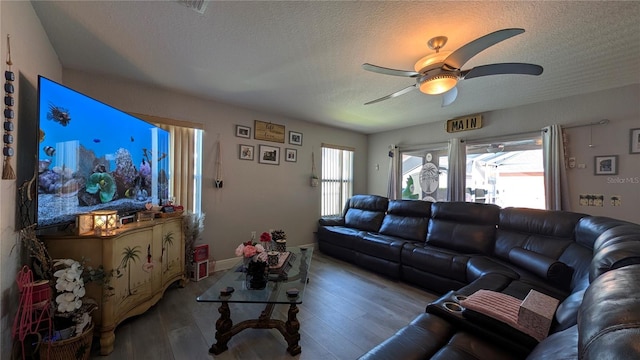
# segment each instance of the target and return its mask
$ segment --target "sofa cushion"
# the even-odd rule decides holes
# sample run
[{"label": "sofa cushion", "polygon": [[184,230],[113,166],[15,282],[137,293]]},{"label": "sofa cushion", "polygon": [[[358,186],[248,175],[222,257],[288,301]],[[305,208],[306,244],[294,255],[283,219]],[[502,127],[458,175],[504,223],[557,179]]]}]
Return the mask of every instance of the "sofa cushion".
[{"label": "sofa cushion", "polygon": [[380,229],[381,224],[388,206],[388,199],[384,197],[373,195],[355,195],[348,200],[344,217],[345,221],[345,226],[365,231],[376,232]]},{"label": "sofa cushion", "polygon": [[578,329],[575,325],[569,328],[551,335],[538,344],[528,356],[526,360],[547,360],[551,359],[556,360],[578,360]]},{"label": "sofa cushion", "polygon": [[393,236],[415,241],[425,241],[426,237],[427,229],[431,211],[431,202],[416,200],[390,200],[386,215],[384,218],[380,230],[381,234]]},{"label": "sofa cushion", "polygon": [[573,273],[573,269],[561,262],[538,253],[518,247],[514,247],[509,253],[509,261],[512,263],[529,271],[543,279],[547,280],[563,289],[568,290],[569,288]]},{"label": "sofa cushion", "polygon": [[406,243],[402,251],[402,260],[403,266],[410,267],[449,279],[453,279],[463,283],[467,283],[466,274],[467,262],[469,257],[456,252],[419,243]]},{"label": "sofa cushion", "polygon": [[611,228],[630,223],[620,220],[598,216],[588,216],[581,219],[580,220],[576,228],[576,241],[581,244],[589,248],[593,248],[597,239],[606,231]]},{"label": "sofa cushion", "polygon": [[[609,245],[601,249],[594,254],[591,264],[589,277],[592,282],[597,278],[606,272],[615,269],[634,264],[640,264],[640,241],[631,241],[629,242],[620,242]],[[640,232],[635,238],[640,240]]]},{"label": "sofa cushion", "polygon": [[361,253],[383,259],[389,260],[398,263],[400,263],[401,252],[404,244],[408,241],[396,237],[370,233],[366,233],[362,239],[358,239],[354,243],[355,248]]},{"label": "sofa cushion", "polygon": [[355,245],[354,244],[356,240],[360,239],[366,235],[366,232],[356,229],[348,227],[340,226],[329,226],[325,227],[321,226],[318,229],[318,237],[323,239],[322,243],[323,242],[332,244],[341,247],[349,249],[353,249]]},{"label": "sofa cushion", "polygon": [[578,320],[579,337],[578,342],[580,359],[636,359],[640,358],[640,308],[640,303],[636,295],[640,289],[640,265],[631,265],[622,268],[610,271],[599,276],[586,291],[579,311]]},{"label": "sofa cushion", "polygon": [[536,252],[553,259],[558,259],[566,248],[575,241],[575,229],[579,220],[586,215],[571,212],[518,208],[505,208],[500,211],[500,218],[496,234],[495,249],[495,255],[504,260],[508,260],[511,249],[517,247]]},{"label": "sofa cushion", "polygon": [[398,360],[396,359],[411,360],[428,359],[440,350],[449,340],[456,330],[450,323],[443,319],[434,315],[423,313],[418,316],[408,325],[401,329],[394,335],[372,349],[360,358],[360,360]]},{"label": "sofa cushion", "polygon": [[437,202],[432,205],[432,217],[428,227],[427,244],[469,254],[490,254],[494,246],[496,226],[499,214],[499,207],[491,204],[485,204],[458,202]]},{"label": "sofa cushion", "polygon": [[585,291],[581,290],[573,293],[560,303],[556,311],[555,317],[556,321],[556,326],[551,330],[554,332],[561,331],[566,329],[577,324],[577,316]]}]

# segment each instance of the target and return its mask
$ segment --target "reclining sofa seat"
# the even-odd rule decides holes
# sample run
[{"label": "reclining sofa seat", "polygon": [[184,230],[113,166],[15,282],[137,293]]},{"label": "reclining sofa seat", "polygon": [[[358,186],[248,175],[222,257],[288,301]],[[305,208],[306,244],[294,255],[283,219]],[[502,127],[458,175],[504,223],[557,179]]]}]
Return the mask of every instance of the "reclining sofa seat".
[{"label": "reclining sofa seat", "polygon": [[329,217],[320,219],[317,235],[319,250],[324,253],[346,261],[354,263],[357,251],[357,245],[367,232],[372,232],[377,233],[379,230],[388,207],[389,200],[384,197],[373,195],[355,195],[346,201],[342,216],[338,217]]},{"label": "reclining sofa seat", "polygon": [[402,252],[402,279],[421,287],[442,293],[459,288],[467,284],[467,264],[472,255],[490,255],[494,246],[496,227],[498,223],[500,207],[490,204],[454,202],[438,202],[431,205],[431,217],[426,238],[424,242],[413,242],[405,245]]}]

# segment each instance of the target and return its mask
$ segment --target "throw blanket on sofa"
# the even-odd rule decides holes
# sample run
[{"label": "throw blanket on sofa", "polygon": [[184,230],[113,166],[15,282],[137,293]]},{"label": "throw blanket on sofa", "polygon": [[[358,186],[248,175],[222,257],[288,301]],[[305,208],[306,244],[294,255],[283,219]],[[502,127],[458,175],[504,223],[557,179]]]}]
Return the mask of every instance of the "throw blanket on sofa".
[{"label": "throw blanket on sofa", "polygon": [[487,290],[478,290],[466,299],[459,302],[466,309],[485,315],[502,322],[540,341],[544,340],[548,334],[548,327],[546,331],[536,327],[523,326],[518,321],[519,312],[523,301],[509,295]]}]

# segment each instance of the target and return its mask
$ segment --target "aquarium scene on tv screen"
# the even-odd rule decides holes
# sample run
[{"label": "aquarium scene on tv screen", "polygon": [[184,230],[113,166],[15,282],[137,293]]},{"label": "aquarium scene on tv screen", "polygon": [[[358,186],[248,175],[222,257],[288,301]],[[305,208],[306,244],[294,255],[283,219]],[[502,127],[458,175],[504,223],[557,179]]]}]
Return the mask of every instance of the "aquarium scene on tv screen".
[{"label": "aquarium scene on tv screen", "polygon": [[38,228],[74,222],[77,214],[105,209],[116,210],[122,215],[145,209],[147,203],[158,204],[160,200],[169,198],[169,132],[46,78],[39,76],[39,131],[37,217]]}]

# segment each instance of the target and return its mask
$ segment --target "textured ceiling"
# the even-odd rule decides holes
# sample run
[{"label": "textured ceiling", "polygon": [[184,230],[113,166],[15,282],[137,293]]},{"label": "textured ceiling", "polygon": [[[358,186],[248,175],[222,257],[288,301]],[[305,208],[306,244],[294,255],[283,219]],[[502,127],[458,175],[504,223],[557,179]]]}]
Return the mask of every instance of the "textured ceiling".
[{"label": "textured ceiling", "polygon": [[[640,83],[640,2],[470,2],[442,1],[408,2],[246,1],[210,2],[202,15],[175,2],[37,1],[33,5],[64,68],[114,75],[279,115],[370,133],[448,119],[460,116]],[[431,52],[425,44],[433,36],[444,35],[450,39],[443,50],[453,50],[487,33],[510,27],[524,28],[526,32],[489,48],[471,59],[463,68],[498,62],[530,62],[544,67],[542,76],[502,75],[465,80],[458,85],[459,96],[451,106],[441,108],[441,97],[426,95],[417,91],[372,105],[362,104],[414,84],[413,79],[382,75],[362,70],[361,64],[367,62],[391,68],[411,70],[418,59]]]}]

